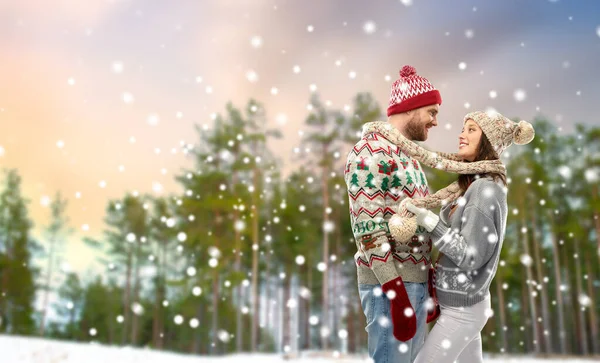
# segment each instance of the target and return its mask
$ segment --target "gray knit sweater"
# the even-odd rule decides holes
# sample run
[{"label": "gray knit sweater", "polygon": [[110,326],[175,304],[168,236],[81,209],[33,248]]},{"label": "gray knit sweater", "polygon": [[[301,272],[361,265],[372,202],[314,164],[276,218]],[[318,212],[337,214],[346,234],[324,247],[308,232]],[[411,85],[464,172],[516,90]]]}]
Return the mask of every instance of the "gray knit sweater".
[{"label": "gray knit sweater", "polygon": [[473,305],[481,301],[488,295],[491,282],[496,273],[506,226],[507,208],[506,188],[488,178],[481,178],[473,182],[462,197],[455,202],[456,208],[453,214],[449,217],[452,203],[442,208],[439,221],[431,235],[434,244],[443,255],[436,266],[436,286],[438,299],[441,305],[457,307]]}]

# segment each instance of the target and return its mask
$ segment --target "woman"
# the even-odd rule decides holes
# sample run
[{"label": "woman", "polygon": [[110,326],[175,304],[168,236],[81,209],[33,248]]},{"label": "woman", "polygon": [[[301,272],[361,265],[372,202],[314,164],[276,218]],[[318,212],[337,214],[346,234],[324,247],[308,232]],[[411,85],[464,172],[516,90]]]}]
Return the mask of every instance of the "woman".
[{"label": "woman", "polygon": [[[441,314],[414,363],[443,362],[483,362],[481,332],[491,314],[489,286],[496,272],[505,231],[507,214],[506,179],[504,174],[488,173],[480,175],[460,175],[457,182],[460,187],[459,198],[441,208],[440,217],[422,206],[432,207],[436,203],[406,199],[401,202],[399,216],[407,210],[415,215],[417,224],[429,230],[434,245],[440,252],[435,273],[435,283]],[[460,135],[458,156],[469,162],[498,159],[503,151],[513,143],[522,144],[529,143],[535,135],[531,125],[524,121],[516,123],[497,113],[488,113],[477,111],[465,116],[463,129]],[[445,198],[438,198],[437,203]]]}]

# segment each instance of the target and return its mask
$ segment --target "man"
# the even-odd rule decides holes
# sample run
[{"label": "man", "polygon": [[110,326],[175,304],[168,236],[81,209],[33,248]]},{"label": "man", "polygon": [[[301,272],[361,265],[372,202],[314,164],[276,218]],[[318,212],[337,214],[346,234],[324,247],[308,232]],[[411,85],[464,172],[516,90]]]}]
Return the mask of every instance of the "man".
[{"label": "man", "polygon": [[[425,304],[429,296],[427,283],[431,257],[431,240],[426,230],[420,227],[410,241],[404,244],[396,243],[389,233],[388,221],[395,212],[401,200],[407,196],[414,199],[429,196],[427,181],[419,163],[405,154],[394,144],[376,132],[365,133],[348,155],[345,171],[345,179],[348,189],[351,221],[358,251],[355,255],[360,298],[367,322],[369,356],[377,363],[397,363],[412,362],[423,344],[426,330],[427,311]],[[404,66],[400,72],[400,78],[393,83],[389,105],[387,110],[388,122],[411,141],[426,141],[430,128],[437,126],[437,118],[441,97],[428,80],[416,74],[416,70],[410,66]]]}]

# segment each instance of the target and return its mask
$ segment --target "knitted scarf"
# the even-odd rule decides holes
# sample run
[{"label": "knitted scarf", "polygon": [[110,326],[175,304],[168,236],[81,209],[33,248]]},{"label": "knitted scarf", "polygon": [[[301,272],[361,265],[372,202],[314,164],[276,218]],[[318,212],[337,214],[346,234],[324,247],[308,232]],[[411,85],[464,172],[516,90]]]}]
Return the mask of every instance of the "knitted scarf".
[{"label": "knitted scarf", "polygon": [[[464,162],[455,154],[436,152],[430,151],[404,137],[397,128],[385,121],[377,121],[363,124],[362,136],[372,133],[378,133],[396,145],[407,155],[430,167],[453,173],[464,174],[496,173],[506,175],[506,168],[500,160],[491,160],[472,162]],[[392,217],[389,226],[392,233],[398,242],[407,242],[412,236],[417,228],[415,216],[404,207],[404,202],[409,201],[416,206],[421,208],[434,209],[458,199],[462,192],[457,180],[446,187],[427,197],[415,199],[405,198],[399,205],[396,216]]]}]

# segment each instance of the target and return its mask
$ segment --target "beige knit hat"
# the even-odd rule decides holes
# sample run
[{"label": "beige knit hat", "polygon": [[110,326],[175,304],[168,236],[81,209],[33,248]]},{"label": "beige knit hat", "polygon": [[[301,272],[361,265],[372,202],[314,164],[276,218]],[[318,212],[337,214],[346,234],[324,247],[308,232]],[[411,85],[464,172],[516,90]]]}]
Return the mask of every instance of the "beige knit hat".
[{"label": "beige knit hat", "polygon": [[470,119],[480,126],[483,132],[494,148],[497,158],[513,143],[520,145],[526,144],[533,140],[535,132],[531,124],[525,121],[521,121],[516,123],[497,112],[493,111],[484,112],[482,111],[476,111],[467,114],[464,118],[464,124]]}]

